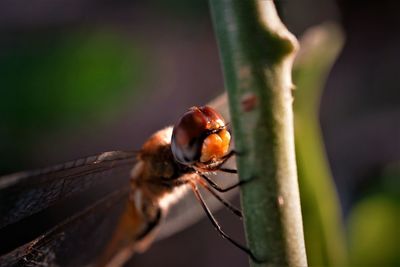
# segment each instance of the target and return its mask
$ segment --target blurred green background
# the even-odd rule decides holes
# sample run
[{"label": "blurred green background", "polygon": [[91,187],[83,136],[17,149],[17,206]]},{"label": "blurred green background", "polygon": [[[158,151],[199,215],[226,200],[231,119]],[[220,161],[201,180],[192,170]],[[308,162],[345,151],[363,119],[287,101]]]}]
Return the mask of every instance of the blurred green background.
[{"label": "blurred green background", "polygon": [[55,132],[74,128],[89,123],[93,125],[104,123],[112,119],[120,111],[122,106],[128,104],[123,100],[128,96],[133,96],[139,83],[144,79],[146,72],[145,50],[132,43],[128,45],[128,40],[111,29],[100,29],[93,28],[63,31],[45,32],[19,34],[10,44],[5,45],[1,58],[0,72],[1,76],[1,92],[0,105],[2,125],[2,138],[1,147],[3,154],[0,167],[3,172],[16,169],[29,160],[29,155],[25,155],[24,151],[30,151],[36,139],[47,132]]},{"label": "blurred green background", "polygon": [[[137,149],[149,134],[162,127],[174,123],[183,110],[193,105],[203,105],[224,91],[216,44],[206,0],[143,1],[44,1],[32,5],[26,2],[1,1],[0,9],[0,174],[44,166],[108,150],[123,149]],[[295,67],[294,80],[297,86],[295,94],[296,145],[307,251],[310,266],[400,266],[400,236],[398,228],[400,209],[400,91],[398,87],[400,46],[398,4],[391,1],[366,1],[300,0],[278,2],[283,20],[297,37],[308,36]],[[208,222],[204,220],[194,227],[156,245],[145,254],[135,257],[130,264],[156,266],[160,264],[178,266],[215,266],[219,265],[242,266],[247,264],[247,257],[214,234]],[[306,30],[329,20],[341,27],[326,24],[305,34]],[[227,218],[221,222],[228,230],[238,231]],[[183,247],[186,252],[177,254]]]}]

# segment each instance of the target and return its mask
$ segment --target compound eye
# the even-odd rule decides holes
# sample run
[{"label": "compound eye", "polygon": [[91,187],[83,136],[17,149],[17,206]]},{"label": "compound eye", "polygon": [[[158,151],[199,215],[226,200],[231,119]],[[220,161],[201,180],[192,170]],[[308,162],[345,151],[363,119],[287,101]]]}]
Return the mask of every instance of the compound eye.
[{"label": "compound eye", "polygon": [[203,144],[207,137],[225,128],[225,123],[221,115],[213,109],[204,105],[204,107],[193,107],[182,116],[179,121],[174,127],[172,135],[171,144],[172,153],[178,162],[185,165],[192,165],[200,160],[201,155],[203,151]]}]

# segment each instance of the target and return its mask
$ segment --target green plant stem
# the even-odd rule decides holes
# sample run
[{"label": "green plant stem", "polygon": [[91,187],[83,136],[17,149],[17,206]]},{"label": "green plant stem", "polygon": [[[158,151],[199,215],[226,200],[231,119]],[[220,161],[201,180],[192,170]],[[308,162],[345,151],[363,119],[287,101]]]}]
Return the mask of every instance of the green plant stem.
[{"label": "green plant stem", "polygon": [[236,148],[240,154],[237,158],[240,180],[254,179],[241,189],[246,234],[250,249],[257,258],[263,260],[262,265],[251,262],[252,266],[307,266],[305,251],[295,157],[293,128],[291,68],[298,45],[296,40],[281,23],[272,0],[210,0],[214,24],[222,61],[226,87],[228,91]]}]

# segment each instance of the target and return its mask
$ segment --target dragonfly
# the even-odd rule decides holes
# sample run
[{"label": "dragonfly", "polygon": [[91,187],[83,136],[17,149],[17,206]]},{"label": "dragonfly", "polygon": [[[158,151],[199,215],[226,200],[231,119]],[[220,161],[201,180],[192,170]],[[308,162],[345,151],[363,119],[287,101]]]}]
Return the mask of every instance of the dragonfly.
[{"label": "dragonfly", "polygon": [[[184,223],[188,225],[199,218],[198,209],[186,208],[184,215],[176,209],[171,211],[170,206],[188,191],[192,191],[199,205],[221,235],[256,261],[257,259],[248,248],[233,239],[222,230],[211,212],[222,204],[240,218],[242,213],[235,207],[215,192],[226,193],[228,197],[236,193],[231,190],[244,183],[237,182],[223,188],[207,175],[211,172],[233,174],[237,171],[233,168],[225,165],[235,154],[235,150],[230,150],[230,134],[223,118],[212,108],[205,106],[192,108],[182,116],[178,124],[159,131],[149,138],[140,151],[113,151],[33,171],[22,172],[0,177],[0,237],[16,227],[28,227],[31,218],[47,209],[64,209],[66,203],[78,193],[108,182],[106,191],[110,191],[110,179],[112,179],[111,193],[102,196],[104,190],[98,190],[98,195],[92,197],[97,201],[69,217],[64,218],[55,226],[25,243],[12,246],[0,258],[0,266],[121,266],[136,252],[145,251],[154,240],[167,237],[184,227],[182,217],[190,218]],[[204,197],[198,187],[204,188],[209,194]],[[194,205],[186,198],[180,205]],[[218,108],[224,101],[219,100],[213,104]],[[91,246],[87,247],[87,240],[96,240]],[[208,202],[214,203],[209,207]],[[168,223],[169,227],[162,227]]]}]

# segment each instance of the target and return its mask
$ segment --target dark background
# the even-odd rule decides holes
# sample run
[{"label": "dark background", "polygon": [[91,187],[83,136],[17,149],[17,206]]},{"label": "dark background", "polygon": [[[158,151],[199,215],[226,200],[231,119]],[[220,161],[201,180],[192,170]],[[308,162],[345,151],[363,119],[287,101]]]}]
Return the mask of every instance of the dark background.
[{"label": "dark background", "polygon": [[[0,5],[0,174],[40,167],[110,150],[123,149],[137,149],[151,133],[167,125],[173,124],[182,112],[190,106],[204,104],[223,92],[223,83],[217,49],[207,4],[205,0],[141,1],[85,1],[45,0],[34,2],[5,0]],[[320,119],[329,161],[342,205],[345,222],[354,205],[372,192],[385,191],[384,181],[398,182],[400,151],[400,91],[398,80],[400,76],[398,65],[400,41],[399,6],[395,1],[334,1],[299,0],[280,2],[283,19],[293,33],[299,38],[308,27],[328,20],[341,23],[346,35],[346,43],[327,81],[322,97]],[[247,257],[217,235],[207,220],[203,220],[194,226],[172,237],[157,243],[147,252],[131,260],[131,266],[242,266],[247,264]],[[221,223],[227,230],[241,236],[242,227],[224,212],[220,212]]]}]

